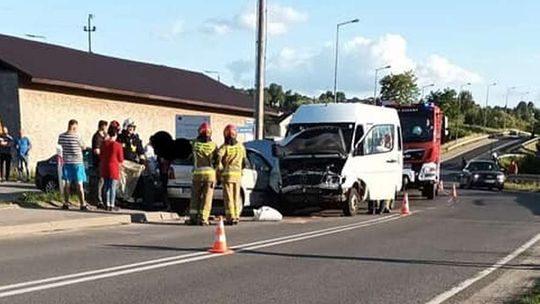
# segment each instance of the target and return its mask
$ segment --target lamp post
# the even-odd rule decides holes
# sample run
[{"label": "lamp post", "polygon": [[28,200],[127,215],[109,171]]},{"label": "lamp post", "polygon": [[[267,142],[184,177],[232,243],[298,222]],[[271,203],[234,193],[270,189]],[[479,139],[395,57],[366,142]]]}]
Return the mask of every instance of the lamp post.
[{"label": "lamp post", "polygon": [[264,89],[265,85],[266,49],[266,0],[258,0],[257,11],[257,49],[256,72],[255,87],[256,91],[255,98],[255,138],[261,141],[264,137]]},{"label": "lamp post", "polygon": [[374,103],[376,103],[377,92],[378,76],[378,72],[382,70],[389,69],[392,67],[389,65],[386,66],[378,68],[375,69],[374,87]]},{"label": "lamp post", "polygon": [[424,94],[424,90],[429,87],[434,87],[435,85],[433,82],[432,84],[426,85],[422,87],[421,88],[421,100],[423,100]]},{"label": "lamp post", "polygon": [[507,120],[506,118],[507,114],[508,101],[510,93],[513,90],[517,88],[514,86],[512,87],[508,87],[507,90],[505,102],[505,106],[504,111],[505,114],[503,120],[503,130],[506,130]]},{"label": "lamp post", "polygon": [[471,84],[469,81],[468,83],[461,85],[459,89],[457,99],[458,97],[458,109],[457,118],[456,133],[455,138],[456,142],[458,139],[458,135],[460,127],[460,123],[459,116],[461,109],[461,92],[462,92],[464,87],[466,86],[470,86]]},{"label": "lamp post", "polygon": [[490,84],[489,83],[487,87],[486,98],[484,114],[484,127],[487,127],[487,119],[488,111],[489,97],[490,89],[492,86],[496,86],[497,84],[498,83],[494,82]]},{"label": "lamp post", "polygon": [[220,72],[218,71],[208,70],[204,70],[204,73],[208,74],[212,74],[217,76],[217,81],[220,82]]},{"label": "lamp post", "polygon": [[354,23],[358,23],[360,19],[355,19],[343,22],[337,24],[336,29],[336,37],[335,56],[334,77],[334,88],[333,92],[334,96],[334,102],[337,103],[337,84],[338,68],[338,64],[339,44],[339,33],[340,27],[349,24]]}]

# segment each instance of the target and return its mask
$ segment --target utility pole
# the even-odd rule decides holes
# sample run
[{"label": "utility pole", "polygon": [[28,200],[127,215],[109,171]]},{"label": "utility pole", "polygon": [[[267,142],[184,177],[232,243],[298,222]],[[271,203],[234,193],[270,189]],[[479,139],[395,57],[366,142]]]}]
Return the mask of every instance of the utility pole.
[{"label": "utility pole", "polygon": [[264,138],[264,99],[265,77],[265,68],[266,34],[266,0],[258,0],[258,14],[257,49],[257,55],[256,78],[255,87],[256,91],[255,110],[255,137],[258,141]]},{"label": "utility pole", "polygon": [[460,126],[460,116],[459,116],[461,109],[461,92],[462,92],[464,87],[466,86],[470,86],[471,84],[469,81],[468,83],[461,85],[459,90],[458,93],[457,99],[458,103],[458,108],[457,119],[456,130],[455,139],[457,143],[458,139],[458,138]]},{"label": "utility pole", "polygon": [[96,31],[96,27],[91,25],[91,20],[92,20],[94,16],[93,14],[89,14],[88,17],[88,25],[86,26],[84,26],[83,30],[88,33],[88,52],[91,53],[92,53],[92,43],[91,39],[92,32],[94,32]]},{"label": "utility pole", "polygon": [[488,84],[487,88],[486,97],[485,107],[484,114],[484,127],[487,127],[487,123],[488,109],[489,99],[490,87],[495,86],[498,84],[495,82]]},{"label": "utility pole", "polygon": [[504,112],[505,114],[503,118],[504,118],[503,125],[503,131],[507,130],[506,129],[507,124],[507,120],[506,117],[508,113],[507,112],[509,96],[511,91],[516,89],[516,87],[514,85],[513,87],[509,87],[507,88],[505,104]]}]

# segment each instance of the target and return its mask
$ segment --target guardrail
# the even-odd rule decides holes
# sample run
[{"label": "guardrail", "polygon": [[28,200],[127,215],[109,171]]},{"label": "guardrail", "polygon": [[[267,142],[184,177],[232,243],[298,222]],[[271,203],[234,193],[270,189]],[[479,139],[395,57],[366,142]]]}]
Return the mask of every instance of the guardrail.
[{"label": "guardrail", "polygon": [[447,152],[455,149],[468,144],[482,140],[489,138],[490,135],[472,135],[459,139],[458,141],[454,141],[446,143],[441,146],[441,148],[443,152]]},{"label": "guardrail", "polygon": [[529,182],[533,181],[536,182],[540,182],[540,175],[538,174],[518,174],[516,175],[508,175],[507,178],[508,181],[512,181]]}]

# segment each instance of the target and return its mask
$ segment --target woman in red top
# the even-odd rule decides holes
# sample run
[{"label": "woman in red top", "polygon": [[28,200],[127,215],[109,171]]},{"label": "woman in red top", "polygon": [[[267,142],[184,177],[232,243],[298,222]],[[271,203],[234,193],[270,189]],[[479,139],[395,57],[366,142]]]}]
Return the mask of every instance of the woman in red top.
[{"label": "woman in red top", "polygon": [[104,190],[105,188],[107,210],[112,211],[115,205],[116,193],[119,177],[120,179],[120,168],[123,161],[123,148],[121,144],[116,141],[118,133],[117,129],[113,127],[109,127],[108,132],[108,138],[102,144],[100,152],[100,174],[104,181]]}]

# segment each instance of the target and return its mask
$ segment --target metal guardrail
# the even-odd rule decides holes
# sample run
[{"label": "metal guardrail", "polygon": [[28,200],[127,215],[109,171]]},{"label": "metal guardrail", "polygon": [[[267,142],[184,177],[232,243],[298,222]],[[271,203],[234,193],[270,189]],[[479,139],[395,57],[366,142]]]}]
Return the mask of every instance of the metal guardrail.
[{"label": "metal guardrail", "polygon": [[519,174],[515,175],[508,175],[507,177],[507,181],[512,181],[529,182],[533,181],[534,182],[540,182],[540,174]]}]

